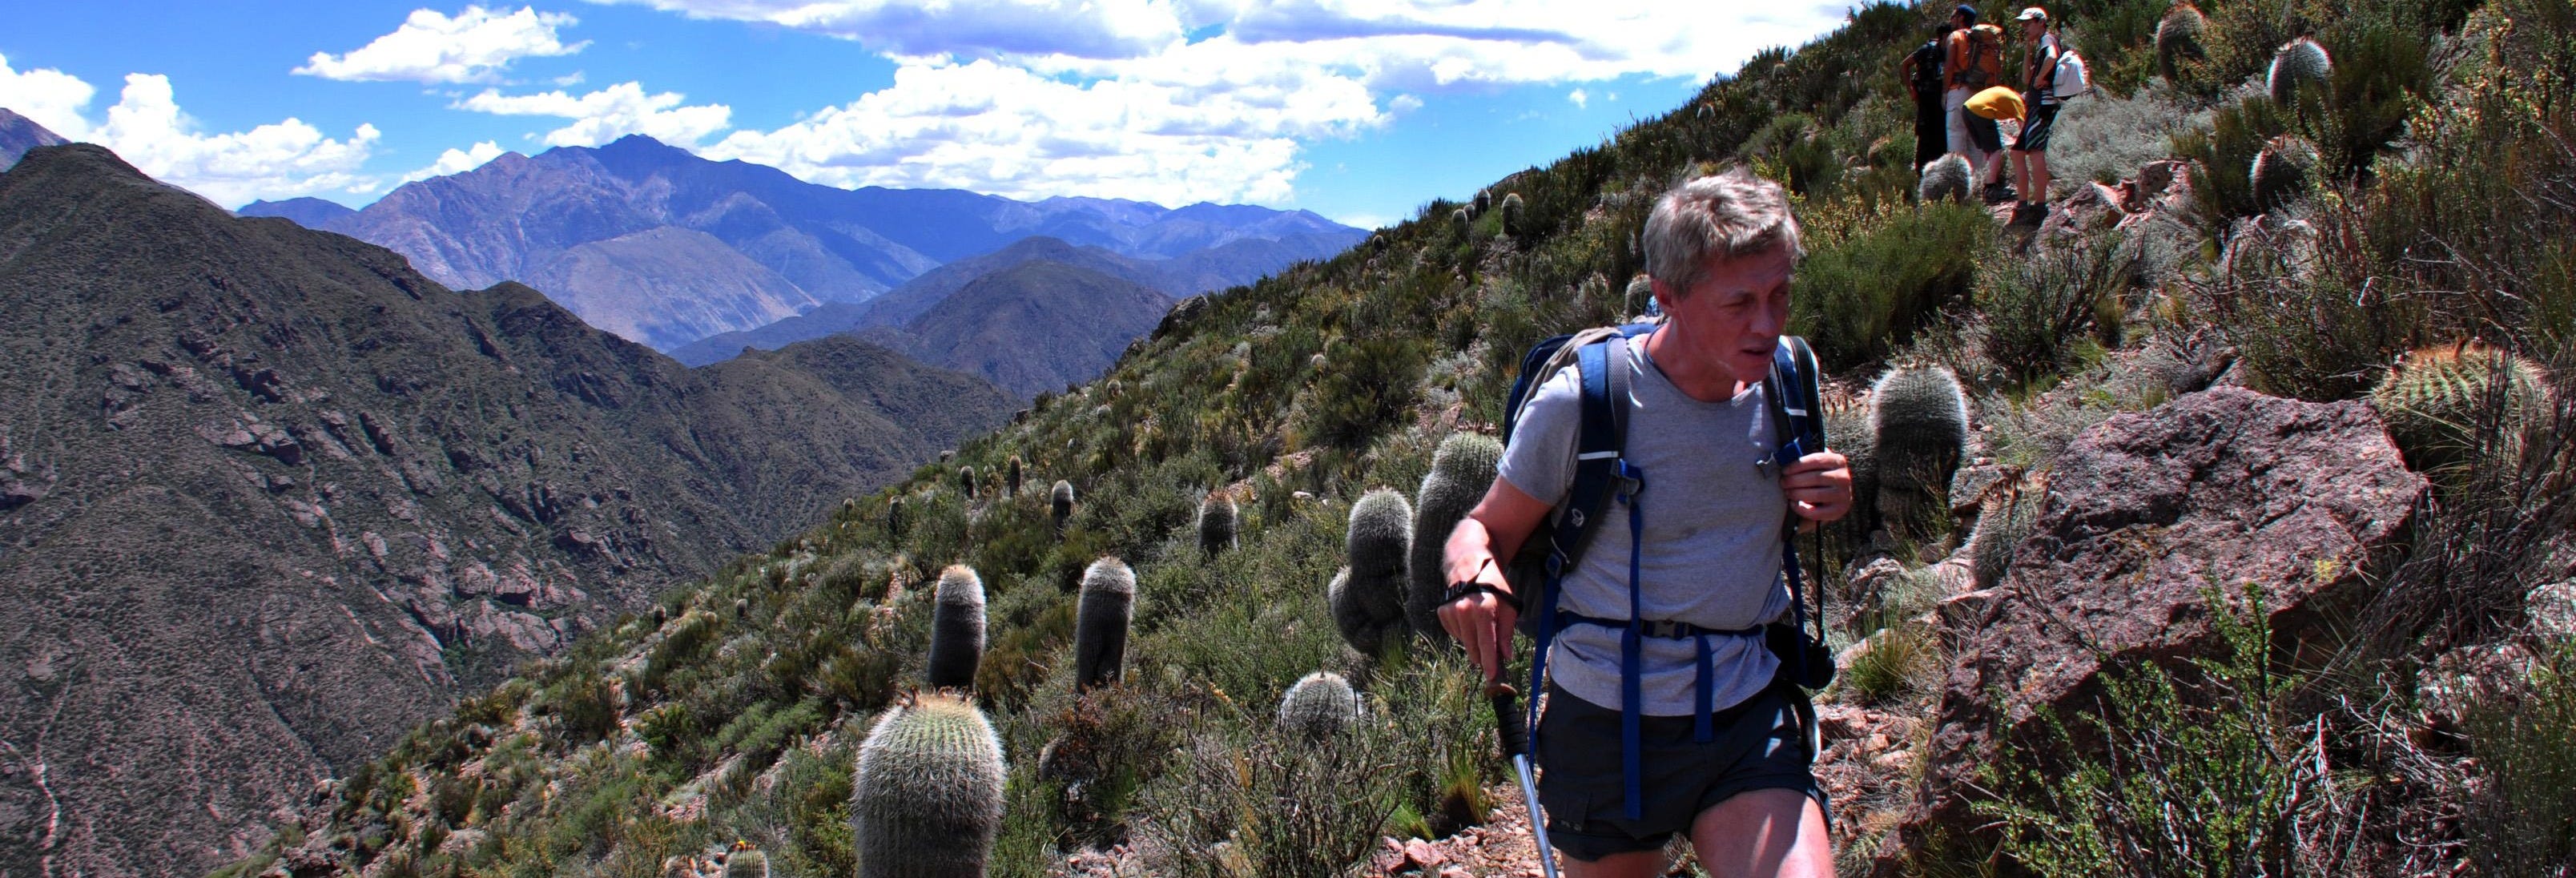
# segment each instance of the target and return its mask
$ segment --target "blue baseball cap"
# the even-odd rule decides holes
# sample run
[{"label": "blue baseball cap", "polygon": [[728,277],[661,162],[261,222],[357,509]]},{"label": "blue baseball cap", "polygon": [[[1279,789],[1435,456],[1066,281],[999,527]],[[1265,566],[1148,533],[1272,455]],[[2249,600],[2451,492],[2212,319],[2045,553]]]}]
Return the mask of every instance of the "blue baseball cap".
[{"label": "blue baseball cap", "polygon": [[1955,14],[1963,16],[1971,21],[1975,21],[1979,17],[1979,13],[1973,6],[1965,4],[1960,4],[1954,10]]}]

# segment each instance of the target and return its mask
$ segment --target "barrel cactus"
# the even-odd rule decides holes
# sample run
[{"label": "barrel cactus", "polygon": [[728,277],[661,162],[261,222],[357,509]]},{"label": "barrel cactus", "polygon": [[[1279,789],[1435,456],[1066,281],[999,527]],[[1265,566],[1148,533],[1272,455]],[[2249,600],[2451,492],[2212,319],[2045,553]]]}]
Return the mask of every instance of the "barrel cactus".
[{"label": "barrel cactus", "polygon": [[1211,556],[1236,546],[1239,510],[1232,497],[1223,491],[1210,491],[1200,504],[1197,521],[1199,546],[1203,554]]},{"label": "barrel cactus", "polygon": [[1066,480],[1057,480],[1050,489],[1050,521],[1057,535],[1061,535],[1075,507],[1075,494],[1073,486]]},{"label": "barrel cactus", "polygon": [[1338,630],[1347,645],[1363,655],[1374,656],[1382,649],[1387,631],[1403,623],[1401,617],[1381,618],[1371,615],[1369,609],[1349,587],[1352,571],[1346,566],[1339,569],[1327,586],[1328,608]]},{"label": "barrel cactus", "polygon": [[1527,213],[1522,196],[1515,191],[1504,196],[1499,205],[1505,234],[1517,236],[1527,233]]},{"label": "barrel cactus", "polygon": [[1827,556],[1841,562],[1848,562],[1867,541],[1868,536],[1878,525],[1877,501],[1878,483],[1875,453],[1875,436],[1871,426],[1870,406],[1849,397],[1834,396],[1824,400],[1824,425],[1828,448],[1845,456],[1852,480],[1853,507],[1842,519],[1826,527],[1826,535],[1833,544],[1827,551]]},{"label": "barrel cactus", "polygon": [[1629,283],[1624,296],[1624,313],[1632,318],[1637,315],[1646,315],[1654,304],[1651,276],[1639,272]]},{"label": "barrel cactus", "polygon": [[2207,28],[2207,19],[2196,6],[2188,2],[2175,3],[2159,22],[2154,35],[2154,45],[2159,72],[2169,83],[2181,84],[2186,78],[2197,75],[2196,64],[2206,57],[2201,41]]},{"label": "barrel cactus", "polygon": [[1964,201],[1969,195],[1972,170],[1967,160],[1956,153],[1947,154],[1924,165],[1918,185],[1918,201],[1926,204],[1941,201]]},{"label": "barrel cactus", "polygon": [[1120,680],[1123,676],[1124,653],[1133,609],[1135,577],[1131,569],[1116,557],[1104,557],[1090,565],[1083,576],[1078,599],[1076,625],[1076,685],[1079,690]]},{"label": "barrel cactus", "polygon": [[1282,732],[1310,741],[1319,741],[1335,737],[1358,718],[1360,711],[1359,696],[1346,679],[1332,672],[1317,671],[1299,680],[1284,694],[1278,713],[1277,724]]},{"label": "barrel cactus", "polygon": [[1410,549],[1413,511],[1409,502],[1401,492],[1385,487],[1365,493],[1351,508],[1346,536],[1346,553],[1351,571],[1349,586],[1354,601],[1372,618],[1398,620],[1411,624],[1405,611],[1408,558]]},{"label": "barrel cactus", "polygon": [[2043,484],[2033,481],[2008,487],[2001,487],[1987,494],[1981,503],[1977,521],[1967,545],[1975,583],[1978,589],[1992,588],[2001,582],[2008,571],[2014,550],[2035,527],[2045,493]]},{"label": "barrel cactus", "polygon": [[1879,490],[1878,513],[1890,528],[1911,539],[1925,536],[1941,510],[1940,499],[1965,453],[1968,436],[1968,415],[1964,392],[1948,369],[1934,365],[1893,368],[1873,386],[1869,429],[1875,440],[1872,455]]},{"label": "barrel cactus", "polygon": [[1409,553],[1409,575],[1404,607],[1407,621],[1416,632],[1437,642],[1446,638],[1436,614],[1448,583],[1444,563],[1445,546],[1451,530],[1472,511],[1494,482],[1503,447],[1498,440],[1481,434],[1461,432],[1445,438],[1436,449],[1430,470],[1421,483],[1413,511]]},{"label": "barrel cactus", "polygon": [[2409,352],[2390,370],[2369,397],[2409,467],[2455,486],[2481,470],[2500,473],[2518,468],[2530,435],[2545,426],[2553,412],[2551,394],[2544,372],[2530,360],[2484,344],[2467,342]]},{"label": "barrel cactus", "polygon": [[879,718],[860,747],[852,779],[851,824],[859,878],[982,878],[991,845],[1002,822],[1005,769],[1001,743],[985,716],[965,699],[926,693],[910,704],[892,708]]},{"label": "barrel cactus", "polygon": [[977,495],[976,474],[973,465],[965,465],[958,468],[958,485],[965,498],[969,500],[975,499]]},{"label": "barrel cactus", "polygon": [[1018,497],[1023,484],[1024,470],[1024,463],[1022,458],[1016,454],[1009,457],[1006,467],[1006,475],[1004,485],[1005,497]]},{"label": "barrel cactus", "polygon": [[2295,106],[2300,91],[2312,86],[2321,88],[2325,86],[2332,69],[2330,56],[2323,47],[2312,39],[2301,37],[2283,45],[2276,52],[2268,70],[2266,81],[2267,90],[2273,101],[2286,107]]},{"label": "barrel cactus", "polygon": [[2304,198],[2313,188],[2320,161],[2319,151],[2311,142],[2295,135],[2282,135],[2271,139],[2250,166],[2250,184],[2257,206],[2268,212],[2291,205]]},{"label": "barrel cactus", "polygon": [[974,684],[986,637],[986,601],[983,586],[976,571],[966,565],[951,565],[942,571],[935,587],[933,619],[926,682],[933,688],[971,688]]},{"label": "barrel cactus", "polygon": [[900,494],[889,498],[886,518],[887,534],[890,541],[900,541],[903,535],[904,513],[904,499]]},{"label": "barrel cactus", "polygon": [[723,878],[770,878],[769,866],[765,855],[762,851],[743,842],[737,842],[734,848],[725,858]]}]

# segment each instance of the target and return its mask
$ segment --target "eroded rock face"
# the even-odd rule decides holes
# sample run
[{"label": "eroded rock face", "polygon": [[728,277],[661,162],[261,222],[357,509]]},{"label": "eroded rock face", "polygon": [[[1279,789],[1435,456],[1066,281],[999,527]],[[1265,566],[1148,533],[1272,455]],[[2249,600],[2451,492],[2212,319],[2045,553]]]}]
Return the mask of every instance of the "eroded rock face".
[{"label": "eroded rock face", "polygon": [[[2318,404],[2270,397],[2233,387],[2193,394],[2146,413],[2118,417],[2075,441],[2053,472],[2040,521],[2015,551],[2009,575],[1996,587],[1943,605],[1944,622],[1958,647],[1940,702],[1924,790],[1909,828],[1968,833],[1978,824],[1968,806],[1966,782],[1993,756],[1997,737],[2034,735],[2036,708],[2091,711],[2103,663],[2173,662],[2215,652],[2206,589],[2260,587],[2278,646],[2297,647],[2321,632],[2319,622],[2368,598],[2360,570],[2404,531],[2427,487],[2423,478],[2405,469],[2376,415],[2361,402]],[[2009,695],[2009,709],[1993,702],[1996,691]]]}]

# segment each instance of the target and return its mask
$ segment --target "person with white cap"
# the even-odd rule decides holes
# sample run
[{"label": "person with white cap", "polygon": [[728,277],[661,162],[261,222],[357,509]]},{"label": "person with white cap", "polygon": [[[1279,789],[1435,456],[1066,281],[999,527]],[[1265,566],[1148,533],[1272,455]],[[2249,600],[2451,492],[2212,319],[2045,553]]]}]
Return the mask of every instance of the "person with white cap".
[{"label": "person with white cap", "polygon": [[2021,197],[2015,211],[2015,221],[2036,221],[2045,216],[2051,179],[2046,153],[2062,97],[2054,93],[2054,72],[2065,51],[2056,34],[2051,31],[2051,20],[2045,9],[2037,6],[2025,8],[2015,17],[2031,46],[2024,60],[2021,88],[2027,116],[2010,150],[2015,186]]}]

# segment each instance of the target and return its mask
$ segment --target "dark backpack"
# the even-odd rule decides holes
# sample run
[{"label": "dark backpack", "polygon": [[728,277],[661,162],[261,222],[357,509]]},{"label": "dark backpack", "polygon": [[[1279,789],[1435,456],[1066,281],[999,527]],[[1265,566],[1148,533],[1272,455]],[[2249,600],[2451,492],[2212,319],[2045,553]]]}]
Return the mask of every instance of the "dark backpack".
[{"label": "dark backpack", "polygon": [[1942,92],[1942,68],[1944,52],[1938,39],[1927,42],[1913,52],[1913,83],[1918,93],[1937,98]]},{"label": "dark backpack", "polygon": [[[1802,688],[1819,689],[1830,683],[1835,664],[1824,643],[1824,593],[1820,583],[1816,590],[1815,627],[1811,636],[1795,544],[1796,518],[1793,512],[1783,524],[1783,574],[1793,596],[1790,625],[1769,624],[1756,631],[1709,631],[1686,623],[1635,619],[1639,584],[1631,577],[1631,616],[1621,621],[1575,617],[1558,609],[1562,577],[1574,568],[1614,503],[1626,508],[1632,560],[1641,548],[1642,512],[1630,499],[1643,488],[1645,475],[1623,459],[1629,371],[1622,367],[1628,346],[1658,324],[1639,323],[1554,337],[1537,344],[1526,355],[1507,402],[1502,440],[1508,445],[1527,400],[1550,376],[1569,366],[1578,370],[1581,392],[1576,471],[1568,492],[1529,549],[1540,555],[1536,574],[1516,562],[1517,581],[1539,580],[1538,601],[1526,603],[1521,625],[1535,640],[1527,721],[1536,729],[1538,693],[1544,690],[1546,655],[1556,633],[1567,623],[1625,626],[1631,636],[1686,637],[1759,633]],[[1763,389],[1779,442],[1773,458],[1783,464],[1825,446],[1817,360],[1804,339],[1782,336]],[[1623,749],[1628,812],[1635,820],[1642,806],[1639,730],[1641,669],[1636,648],[1623,647],[1622,687]],[[1696,730],[1699,741],[1711,739],[1709,688],[1703,676]],[[1811,705],[1800,691],[1793,700],[1810,735],[1811,753],[1819,751]]]}]

